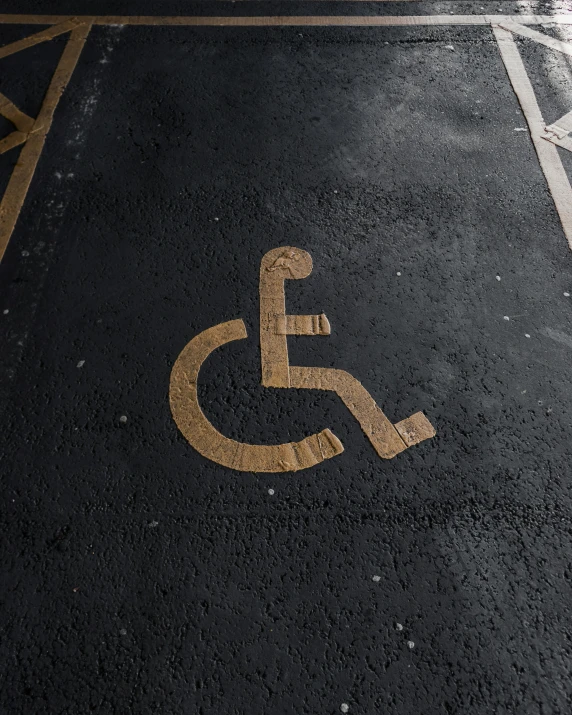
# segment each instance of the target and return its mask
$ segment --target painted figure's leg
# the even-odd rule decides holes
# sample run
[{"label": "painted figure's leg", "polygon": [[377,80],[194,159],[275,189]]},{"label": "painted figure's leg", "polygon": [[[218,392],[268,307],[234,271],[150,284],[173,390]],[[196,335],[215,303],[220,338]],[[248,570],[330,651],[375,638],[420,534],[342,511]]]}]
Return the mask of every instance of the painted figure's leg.
[{"label": "painted figure's leg", "polygon": [[309,389],[330,390],[337,394],[357,420],[380,457],[389,459],[413,445],[435,435],[435,431],[425,416],[420,412],[397,424],[393,425],[360,382],[344,370],[290,366],[290,387]]}]

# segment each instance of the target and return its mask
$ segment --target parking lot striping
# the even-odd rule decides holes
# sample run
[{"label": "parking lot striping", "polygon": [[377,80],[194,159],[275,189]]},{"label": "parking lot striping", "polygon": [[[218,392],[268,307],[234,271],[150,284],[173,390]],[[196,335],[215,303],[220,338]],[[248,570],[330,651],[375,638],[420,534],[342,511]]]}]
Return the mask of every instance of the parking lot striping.
[{"label": "parking lot striping", "polygon": [[[362,26],[366,27],[464,25],[487,25],[518,20],[519,23],[526,25],[553,24],[572,24],[572,13],[552,15],[435,15],[401,16],[245,16],[238,17],[218,16],[201,17],[195,16],[130,16],[126,15],[84,16],[74,16],[76,20],[82,23],[98,25],[217,26],[245,27],[268,26]],[[50,25],[73,19],[68,15],[30,15],[0,14],[0,24],[39,24]]]},{"label": "parking lot striping", "polygon": [[80,24],[85,23],[74,18],[69,18],[61,17],[57,24],[44,30],[0,48],[0,59],[20,51],[34,45],[45,41],[50,40],[59,35],[72,30]]},{"label": "parking lot striping", "polygon": [[567,150],[572,152],[572,110],[547,127],[543,135],[543,138],[550,142]]},{"label": "parking lot striping", "polygon": [[[75,23],[72,30],[68,24],[63,32],[70,31],[70,35],[49,86],[40,110],[31,130],[26,138],[18,160],[13,170],[3,197],[0,203],[0,259],[2,258],[18,217],[34,173],[50,127],[56,107],[76,65],[92,25]],[[47,40],[56,35],[45,35],[42,40]],[[19,42],[19,50],[27,47]]]},{"label": "parking lot striping", "polygon": [[[70,78],[92,25],[241,27],[316,26],[363,27],[492,26],[498,41],[500,37],[505,46],[498,42],[508,72],[530,127],[535,126],[532,139],[555,202],[569,244],[572,249],[571,188],[555,146],[540,137],[546,128],[511,32],[498,26],[517,27],[512,30],[560,51],[566,44],[523,26],[549,24],[572,25],[572,13],[553,15],[455,15],[383,16],[272,16],[250,17],[138,16],[84,16],[0,14],[0,24],[41,24],[53,26],[0,49],[0,58],[69,31],[71,35],[34,126],[29,134],[17,130],[0,142],[0,153],[19,145],[25,143],[0,204],[0,261],[4,253],[22,206],[37,164],[59,98]],[[60,80],[54,84],[58,72]]]},{"label": "parking lot striping", "polygon": [[18,129],[21,133],[29,133],[32,129],[34,124],[34,120],[22,111],[4,95],[0,92],[0,113]]},{"label": "parking lot striping", "polygon": [[15,104],[0,92],[0,115],[3,116],[14,125],[15,131],[11,132],[10,134],[0,141],[0,155],[13,148],[25,142],[34,125],[34,119],[30,117],[19,109]]},{"label": "parking lot striping", "polygon": [[497,24],[502,28],[511,31],[511,32],[533,40],[550,48],[565,54],[572,56],[572,43],[562,41],[527,27],[519,23],[507,21],[504,21]]},{"label": "parking lot striping", "polygon": [[572,187],[563,166],[556,146],[544,140],[542,136],[546,127],[532,86],[513,35],[509,30],[493,25],[493,29],[506,70],[528,124],[532,140],[542,169],[546,179],[558,213],[569,245],[572,250]]},{"label": "parking lot striping", "polygon": [[7,136],[4,139],[0,140],[0,155],[8,151],[13,148],[22,144],[27,140],[28,134],[21,131],[17,130],[12,132]]}]

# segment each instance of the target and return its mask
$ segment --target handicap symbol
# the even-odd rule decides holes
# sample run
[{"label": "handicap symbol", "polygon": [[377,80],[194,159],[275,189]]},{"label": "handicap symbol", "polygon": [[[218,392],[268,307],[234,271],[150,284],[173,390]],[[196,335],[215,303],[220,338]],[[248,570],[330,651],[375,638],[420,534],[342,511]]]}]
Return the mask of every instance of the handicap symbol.
[{"label": "handicap symbol", "polygon": [[[395,424],[389,420],[359,381],[346,371],[328,368],[293,366],[289,364],[287,335],[325,336],[330,334],[330,324],[325,315],[290,315],[286,313],[284,280],[308,278],[312,270],[312,258],[306,251],[291,247],[280,247],[270,251],[262,258],[260,270],[260,340],[262,375],[262,385],[267,387],[327,390],[336,393],[359,423],[378,455],[387,460],[408,448],[435,435],[435,430],[423,413],[419,412]],[[203,456],[217,463],[236,470],[254,472],[281,472],[296,471],[316,465],[341,453],[344,449],[339,439],[327,428],[300,441],[271,445],[261,445],[241,443],[224,436],[207,419],[198,402],[197,385],[201,365],[214,350],[232,341],[247,338],[244,320],[237,319],[206,329],[191,340],[181,352],[172,368],[169,393],[172,415],[179,429],[190,444]]]}]

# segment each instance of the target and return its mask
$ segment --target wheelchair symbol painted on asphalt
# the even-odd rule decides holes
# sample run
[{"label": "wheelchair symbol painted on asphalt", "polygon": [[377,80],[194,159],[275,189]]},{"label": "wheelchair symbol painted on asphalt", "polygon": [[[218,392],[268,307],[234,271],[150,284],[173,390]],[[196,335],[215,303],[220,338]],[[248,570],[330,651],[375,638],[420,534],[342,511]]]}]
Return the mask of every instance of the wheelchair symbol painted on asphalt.
[{"label": "wheelchair symbol painted on asphalt", "polygon": [[[330,324],[325,315],[286,315],[284,281],[288,279],[304,279],[312,272],[312,258],[306,251],[292,247],[280,247],[270,251],[262,258],[260,270],[260,336],[262,384],[267,387],[329,390],[336,393],[359,423],[379,456],[384,459],[390,459],[406,449],[436,435],[434,428],[421,411],[393,425],[361,383],[346,371],[328,368],[293,366],[289,364],[287,335],[330,335]],[[327,428],[300,441],[273,445],[260,445],[241,443],[226,437],[215,429],[203,413],[198,401],[197,384],[201,365],[214,350],[229,342],[248,337],[244,322],[239,319],[219,324],[200,333],[187,344],[178,357],[171,372],[169,397],[172,414],[179,429],[191,445],[207,459],[235,470],[255,472],[281,472],[296,471],[316,465],[341,453],[344,449],[339,439]]]}]

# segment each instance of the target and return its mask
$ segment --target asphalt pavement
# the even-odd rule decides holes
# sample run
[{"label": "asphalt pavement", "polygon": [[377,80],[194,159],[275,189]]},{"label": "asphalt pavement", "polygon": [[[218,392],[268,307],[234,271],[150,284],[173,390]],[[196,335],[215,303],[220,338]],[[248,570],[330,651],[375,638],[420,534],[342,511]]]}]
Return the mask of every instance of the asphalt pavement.
[{"label": "asphalt pavement", "polygon": [[[2,438],[0,705],[1,714],[331,715],[569,715],[572,711],[572,252],[490,25],[316,26],[204,26],[105,24],[93,25],[58,107],[0,268],[0,418]],[[293,247],[312,255],[313,273],[285,283],[287,314],[328,316],[332,335],[289,335],[290,365],[343,369],[360,381],[393,425],[422,410],[437,434],[383,460],[339,396],[325,390],[263,387],[261,380],[259,331],[259,271],[263,255],[276,247]],[[217,347],[202,363],[197,391],[204,414],[218,432],[239,443],[272,445],[296,441],[329,428],[343,444],[344,452],[303,470],[268,473],[234,470],[198,454],[177,427],[168,404],[171,369],[187,344],[208,328],[242,318],[249,337]],[[489,13],[570,14],[572,3],[138,2],[17,1],[2,10],[16,14],[214,16],[406,16]],[[0,60],[0,92],[35,118],[69,35],[61,35]],[[544,117],[552,123],[572,109],[572,59],[529,38],[515,39]],[[0,46],[39,32],[47,24],[0,22]],[[0,156],[0,197],[18,161],[20,147]],[[572,25],[545,25],[535,30],[572,44]],[[557,149],[565,171],[572,178],[572,153]],[[0,139],[13,128],[1,117]]]}]

